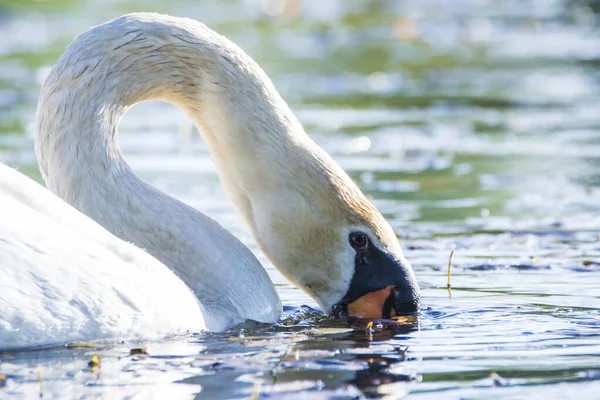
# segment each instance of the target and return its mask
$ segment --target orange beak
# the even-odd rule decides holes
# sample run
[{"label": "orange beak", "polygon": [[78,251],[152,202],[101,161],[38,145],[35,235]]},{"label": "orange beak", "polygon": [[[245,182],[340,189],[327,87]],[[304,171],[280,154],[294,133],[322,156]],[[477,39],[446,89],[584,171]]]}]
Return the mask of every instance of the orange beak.
[{"label": "orange beak", "polygon": [[384,304],[389,297],[395,285],[390,285],[383,289],[369,293],[348,304],[347,310],[350,317],[373,319],[382,319]]}]

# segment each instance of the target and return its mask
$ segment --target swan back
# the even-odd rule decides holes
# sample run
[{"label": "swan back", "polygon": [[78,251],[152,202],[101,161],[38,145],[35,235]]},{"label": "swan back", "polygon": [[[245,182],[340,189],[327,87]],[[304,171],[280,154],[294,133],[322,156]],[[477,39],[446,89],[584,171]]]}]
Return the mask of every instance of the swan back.
[{"label": "swan back", "polygon": [[156,339],[171,335],[206,329],[200,305],[189,288],[167,268],[142,250],[120,240],[28,178],[0,163],[0,277],[0,349],[47,345],[84,340],[119,339]]}]

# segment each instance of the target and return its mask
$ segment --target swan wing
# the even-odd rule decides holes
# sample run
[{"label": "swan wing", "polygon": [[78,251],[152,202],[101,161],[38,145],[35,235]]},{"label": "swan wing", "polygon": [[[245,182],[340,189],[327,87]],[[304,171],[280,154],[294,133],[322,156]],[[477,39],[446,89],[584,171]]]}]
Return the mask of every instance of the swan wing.
[{"label": "swan wing", "polygon": [[202,330],[205,326],[200,305],[186,285],[162,264],[142,251],[116,238],[88,218],[71,208],[39,185],[23,175],[0,164],[0,349],[5,349],[48,345],[79,341],[114,339],[152,339]]}]

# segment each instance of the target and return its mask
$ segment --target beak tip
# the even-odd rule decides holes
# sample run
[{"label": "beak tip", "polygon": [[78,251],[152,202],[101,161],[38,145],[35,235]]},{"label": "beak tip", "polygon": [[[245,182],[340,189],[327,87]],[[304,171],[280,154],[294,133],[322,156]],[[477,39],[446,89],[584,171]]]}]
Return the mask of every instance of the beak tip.
[{"label": "beak tip", "polygon": [[411,313],[418,312],[420,308],[420,295],[417,288],[417,290],[412,292],[407,296],[407,295],[402,296],[402,293],[396,293],[396,297],[395,306],[396,312],[401,313]]}]

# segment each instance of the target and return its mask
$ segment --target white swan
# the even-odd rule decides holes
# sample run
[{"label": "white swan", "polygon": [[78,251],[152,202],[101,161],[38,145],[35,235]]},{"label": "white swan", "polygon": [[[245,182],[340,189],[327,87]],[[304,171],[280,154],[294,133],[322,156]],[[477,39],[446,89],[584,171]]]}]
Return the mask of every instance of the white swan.
[{"label": "white swan", "polygon": [[36,151],[43,178],[51,191],[122,239],[135,243],[173,270],[192,290],[199,300],[207,328],[217,330],[245,319],[273,322],[279,315],[281,306],[268,276],[249,250],[211,219],[148,185],[135,176],[120,153],[117,141],[118,122],[129,107],[143,100],[162,99],[178,105],[194,120],[207,144],[228,197],[262,250],[286,277],[310,294],[328,314],[379,317],[419,309],[419,288],[390,226],[341,168],[303,132],[302,127],[259,66],[234,44],[194,20],[144,13],[126,15],[85,32],[72,43],[50,73],[42,89],[36,121]]}]

